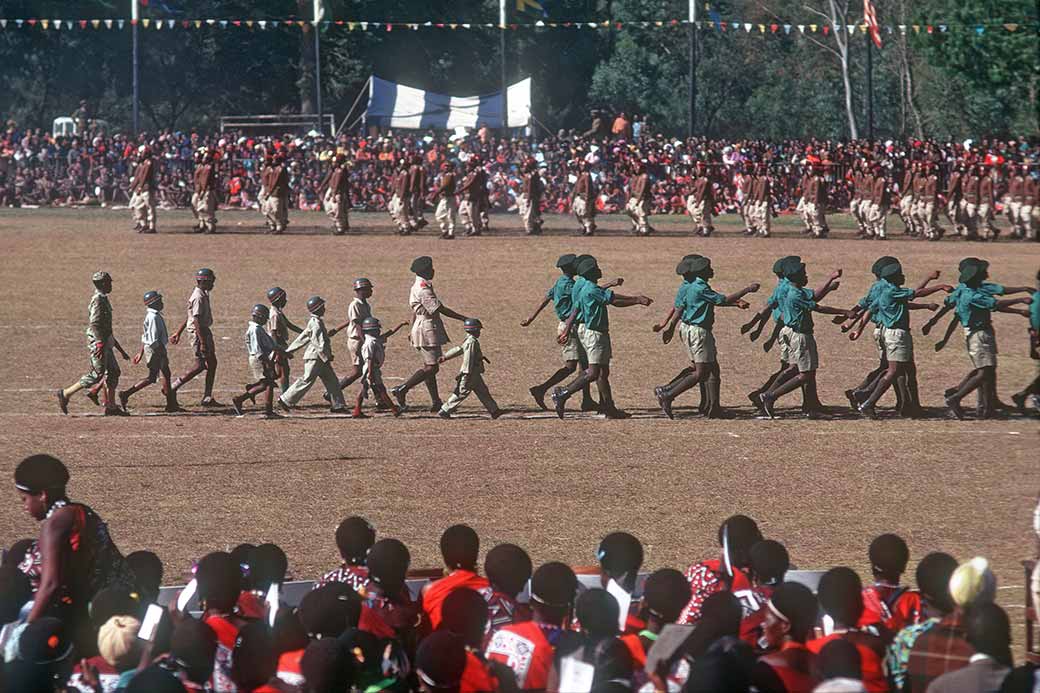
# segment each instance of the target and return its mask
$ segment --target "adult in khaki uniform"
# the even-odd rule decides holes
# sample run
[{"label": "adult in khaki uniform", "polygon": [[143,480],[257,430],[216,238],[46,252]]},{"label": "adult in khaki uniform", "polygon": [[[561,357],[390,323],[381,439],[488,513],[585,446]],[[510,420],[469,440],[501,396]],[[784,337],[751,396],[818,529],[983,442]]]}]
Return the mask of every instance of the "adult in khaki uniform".
[{"label": "adult in khaki uniform", "polygon": [[965,220],[963,208],[963,188],[964,168],[962,164],[958,163],[953,165],[953,167],[947,181],[946,194],[946,213],[957,235],[965,235]]},{"label": "adult in khaki uniform", "polygon": [[431,195],[436,200],[435,211],[435,218],[440,228],[442,239],[453,239],[458,218],[458,205],[456,201],[456,176],[454,168],[451,163],[444,161],[440,167],[440,174]]},{"label": "adult in khaki uniform", "polygon": [[408,171],[408,193],[413,222],[413,230],[420,230],[429,224],[424,216],[427,182],[426,174],[421,154],[413,154],[410,159],[410,165]]},{"label": "adult in khaki uniform", "polygon": [[457,189],[460,200],[459,207],[460,220],[468,236],[480,235],[480,219],[477,198],[479,192],[475,189],[477,176],[476,172],[478,157],[472,156],[466,163],[467,171]]},{"label": "adult in khaki uniform", "polygon": [[465,316],[450,309],[441,302],[435,293],[432,282],[434,275],[433,260],[428,256],[420,256],[412,262],[410,269],[416,276],[410,291],[409,304],[413,314],[410,338],[411,343],[422,359],[422,366],[403,384],[392,389],[391,393],[397,400],[402,412],[406,407],[406,398],[409,391],[418,384],[425,383],[431,399],[431,412],[438,413],[443,403],[439,396],[436,377],[439,370],[439,359],[442,355],[442,346],[450,340],[444,327],[442,317],[463,321],[467,320]]},{"label": "adult in khaki uniform", "polygon": [[[596,260],[593,256],[585,256],[577,263],[576,272],[586,280],[575,286],[574,307],[557,341],[564,346],[570,338],[570,332],[580,315],[580,321],[578,325],[579,339],[588,357],[589,368],[578,375],[576,379],[564,387],[556,387],[551,395],[558,417],[563,418],[567,398],[595,380],[599,391],[601,412],[609,419],[630,418],[629,414],[617,408],[612,396],[609,380],[612,349],[609,331],[608,306],[625,307],[637,305],[650,306],[653,300],[645,296],[624,296],[596,283],[603,276]],[[615,282],[620,285],[623,280],[619,279]]]},{"label": "adult in khaki uniform", "polygon": [[651,187],[644,160],[635,163],[634,172],[628,182],[628,197],[624,211],[631,219],[633,226],[633,232],[637,235],[649,235],[653,230],[649,223],[650,211]]},{"label": "adult in khaki uniform", "polygon": [[216,213],[219,185],[213,153],[206,148],[202,148],[193,176],[192,212],[196,221],[195,228],[195,233],[216,233],[217,220]]},{"label": "adult in khaki uniform", "polygon": [[170,343],[177,345],[185,328],[191,334],[195,363],[189,371],[172,383],[171,388],[175,393],[185,384],[201,373],[206,372],[204,392],[201,405],[205,407],[220,407],[225,406],[215,400],[212,395],[217,366],[215,343],[211,329],[213,321],[209,295],[215,284],[215,273],[210,268],[201,268],[195,274],[196,285],[187,303],[187,318],[170,338]]},{"label": "adult in khaki uniform", "polygon": [[979,182],[979,198],[977,216],[977,223],[982,228],[985,240],[997,240],[1000,230],[993,224],[997,167],[990,167],[988,172],[981,163],[976,169]]},{"label": "adult in khaki uniform", "polygon": [[152,157],[151,148],[147,145],[141,145],[138,150],[140,159],[136,167],[129,189],[131,193],[130,205],[135,223],[135,230],[139,233],[156,233],[156,195],[157,191],[156,172],[156,165]]},{"label": "adult in khaki uniform", "polygon": [[684,282],[680,303],[663,331],[662,338],[665,343],[670,342],[681,318],[680,336],[692,366],[682,372],[667,385],[656,387],[654,393],[662,410],[669,419],[673,418],[672,403],[677,396],[696,385],[705,383],[708,402],[705,414],[706,418],[719,418],[722,413],[720,394],[720,372],[713,329],[716,306],[735,306],[746,310],[749,304],[742,297],[758,290],[760,284],[754,283],[742,290],[728,296],[718,293],[711,288],[708,281],[714,274],[710,260],[704,256],[684,260],[680,267],[683,271]]},{"label": "adult in khaki uniform", "polygon": [[115,415],[127,415],[117,404],[115,394],[121,372],[113,351],[119,351],[125,361],[129,356],[114,336],[112,328],[112,308],[108,296],[112,289],[112,278],[107,272],[100,271],[91,275],[95,290],[88,307],[88,326],[86,332],[90,363],[90,371],[82,376],[78,382],[62,390],[57,391],[59,406],[63,414],[67,414],[69,398],[78,391],[95,387],[104,382],[102,393],[106,416]]},{"label": "adult in khaki uniform", "polygon": [[800,194],[796,207],[796,211],[802,220],[803,224],[802,235],[810,235],[812,231],[812,226],[808,203],[808,194],[812,179],[811,172],[811,166],[807,165],[807,160],[803,162],[803,174],[800,180],[798,187]]},{"label": "adult in khaki uniform", "polygon": [[827,182],[824,178],[822,164],[814,164],[811,176],[808,183],[805,207],[812,235],[818,238],[825,238],[829,233],[829,228],[826,223],[825,210],[828,203],[828,195]]},{"label": "adult in khaki uniform", "polygon": [[870,204],[868,216],[868,223],[869,235],[880,240],[886,239],[886,225],[891,203],[891,194],[889,180],[880,167],[876,165],[870,196]]},{"label": "adult in khaki uniform", "polygon": [[532,158],[528,158],[525,163],[521,194],[517,198],[518,209],[525,233],[529,235],[537,235],[541,233],[542,222],[540,209],[544,190],[544,184],[539,174],[536,161]]},{"label": "adult in khaki uniform", "polygon": [[858,236],[863,237],[868,236],[868,230],[866,220],[862,213],[862,205],[867,174],[862,169],[864,163],[860,158],[853,161],[853,170],[851,176],[851,193],[849,205],[849,210],[856,223],[858,230]]},{"label": "adult in khaki uniform", "polygon": [[325,213],[334,222],[333,235],[344,235],[349,229],[348,211],[351,203],[350,192],[349,170],[345,154],[337,154],[334,159],[334,164],[327,181],[324,185],[323,206]]},{"label": "adult in khaki uniform", "polygon": [[922,183],[915,205],[916,215],[918,226],[929,241],[939,241],[946,231],[938,224],[938,217],[941,201],[939,196],[940,184],[939,178],[934,164],[925,162],[920,176]]},{"label": "adult in khaki uniform", "polygon": [[758,163],[757,172],[751,190],[752,205],[750,211],[750,219],[752,232],[762,237],[769,237],[771,230],[772,206],[772,188],[773,182],[768,170],[766,163]]},{"label": "adult in khaki uniform", "polygon": [[1005,207],[1012,234],[1017,238],[1032,238],[1032,206],[1027,199],[1027,183],[1029,179],[1028,164],[1023,163],[1016,171],[1013,167],[1009,182]]},{"label": "adult in khaki uniform", "polygon": [[915,161],[906,167],[899,188],[900,197],[898,211],[900,218],[904,225],[904,235],[917,236],[918,232],[913,215],[913,211],[916,199],[917,188],[916,187],[919,176],[919,163]]},{"label": "adult in khaki uniform", "polygon": [[484,363],[489,361],[483,356],[479,340],[483,324],[477,319],[468,317],[463,324],[463,328],[467,335],[462,344],[451,349],[438,359],[440,364],[459,356],[463,357],[453,393],[439,411],[441,418],[451,418],[452,414],[471,393],[475,393],[481,403],[489,413],[492,419],[497,419],[504,413],[492,396],[483,378]]},{"label": "adult in khaki uniform", "polygon": [[290,354],[304,348],[304,373],[278,399],[279,406],[286,411],[297,405],[313,385],[315,381],[320,379],[330,398],[332,412],[341,413],[347,410],[337,376],[332,366],[333,356],[331,346],[322,317],[325,312],[325,301],[319,296],[312,296],[306,303],[311,316],[305,328],[287,348],[285,353]]},{"label": "adult in khaki uniform", "polygon": [[713,182],[703,161],[699,161],[696,165],[696,175],[692,183],[691,193],[686,200],[686,208],[692,219],[695,233],[701,236],[707,237],[711,235],[714,230],[712,223],[712,215],[714,211],[714,205]]},{"label": "adult in khaki uniform", "polygon": [[289,224],[288,211],[290,190],[288,170],[286,164],[286,156],[282,151],[275,155],[274,165],[270,172],[269,183],[268,218],[274,234],[283,234]]},{"label": "adult in khaki uniform", "polygon": [[598,196],[596,185],[588,169],[588,164],[583,158],[577,162],[578,175],[570,195],[570,207],[580,223],[579,235],[592,236],[595,232],[596,200]]}]

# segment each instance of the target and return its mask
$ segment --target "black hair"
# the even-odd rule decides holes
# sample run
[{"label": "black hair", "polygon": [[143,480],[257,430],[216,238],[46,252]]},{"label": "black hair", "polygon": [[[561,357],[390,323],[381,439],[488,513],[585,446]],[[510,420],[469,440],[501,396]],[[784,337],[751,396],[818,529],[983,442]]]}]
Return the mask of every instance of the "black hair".
[{"label": "black hair", "polygon": [[339,552],[344,561],[353,565],[364,565],[367,553],[374,543],[376,534],[374,527],[363,518],[358,516],[352,516],[343,520],[337,528],[335,538]]},{"label": "black hair", "polygon": [[249,583],[253,590],[267,591],[272,584],[284,582],[288,564],[287,557],[283,550],[275,544],[268,543],[258,546],[249,553],[248,561],[249,569]]},{"label": "black hair", "polygon": [[943,614],[951,613],[955,607],[949,588],[950,579],[958,565],[956,559],[948,554],[940,552],[933,552],[925,556],[918,565],[916,571],[916,580],[919,588],[928,603]]},{"label": "black hair", "polygon": [[655,572],[647,578],[643,591],[643,606],[665,623],[672,623],[676,621],[691,597],[691,585],[680,571],[666,567]]},{"label": "black hair", "polygon": [[1010,646],[1011,642],[1011,632],[1009,619],[1005,611],[998,605],[991,603],[975,605],[969,610],[966,616],[967,641],[974,647],[977,652],[991,656],[1000,663],[1009,668],[1013,666]]},{"label": "black hair", "polygon": [[848,567],[836,567],[827,571],[821,578],[818,589],[818,596],[821,608],[836,621],[846,626],[855,626],[863,612],[862,584],[858,575]]},{"label": "black hair", "polygon": [[234,560],[230,554],[223,552],[213,552],[204,557],[198,563],[196,574],[200,602],[205,602],[206,608],[213,609],[223,612],[230,612],[237,602],[242,586],[241,566]]},{"label": "black hair", "polygon": [[133,552],[126,556],[126,561],[135,576],[135,587],[142,596],[142,601],[153,602],[158,595],[161,585],[164,572],[162,562],[156,554],[150,551],[142,550]]},{"label": "black hair", "polygon": [[371,580],[381,587],[390,596],[396,595],[404,586],[405,580],[410,563],[410,553],[403,543],[398,540],[388,538],[376,542],[369,552],[367,562]]},{"label": "black hair", "polygon": [[355,679],[355,670],[354,661],[340,641],[336,639],[322,639],[314,641],[308,645],[301,659],[301,672],[306,680],[306,693],[336,693],[350,689]]},{"label": "black hair", "polygon": [[820,651],[817,658],[817,664],[822,680],[827,680],[837,678],[862,679],[862,662],[860,653],[854,644],[843,638],[837,638],[826,643]]},{"label": "black hair", "polygon": [[887,533],[877,537],[871,542],[868,552],[872,570],[875,576],[881,576],[893,579],[897,579],[905,571],[909,558],[909,549],[905,541],[895,534]]},{"label": "black hair", "polygon": [[635,580],[644,559],[644,553],[642,545],[636,537],[626,532],[613,532],[604,537],[600,543],[597,555],[601,568],[608,576],[620,582],[624,588],[630,591],[635,587]]},{"label": "black hair", "polygon": [[230,677],[239,689],[250,690],[262,686],[277,674],[277,660],[274,643],[270,630],[264,621],[253,621],[243,626],[238,632],[232,656]]},{"label": "black hair", "polygon": [[773,540],[763,540],[754,544],[750,551],[750,561],[751,571],[760,584],[775,585],[782,582],[790,565],[789,555],[783,544]]},{"label": "black hair", "polygon": [[818,603],[816,597],[809,588],[799,583],[787,582],[778,586],[774,591],[771,597],[772,604],[788,621],[790,625],[790,635],[793,640],[800,643],[804,643],[812,630],[818,614]]},{"label": "black hair", "polygon": [[471,527],[461,524],[451,526],[445,530],[440,539],[440,548],[445,564],[451,569],[475,570],[479,552],[479,538],[477,534]]},{"label": "black hair", "polygon": [[754,544],[762,540],[762,535],[755,521],[750,517],[738,514],[727,518],[720,526],[718,532],[718,543],[721,548],[724,544],[724,536],[728,545],[730,562],[735,568],[747,568],[750,564],[750,550]]},{"label": "black hair", "polygon": [[588,590],[581,594],[577,601],[575,612],[583,630],[593,639],[617,635],[620,614],[618,601],[606,590],[597,588]]},{"label": "black hair", "polygon": [[190,681],[199,684],[205,684],[212,676],[217,648],[217,637],[211,627],[201,620],[186,618],[175,626],[170,639],[170,648],[171,654]]},{"label": "black hair", "polygon": [[498,544],[485,555],[484,570],[487,578],[495,588],[513,598],[517,596],[531,578],[533,567],[530,557],[522,548],[513,544]]},{"label": "black hair", "polygon": [[443,602],[442,607],[442,620],[439,628],[451,631],[466,640],[467,644],[480,647],[488,619],[488,604],[480,594],[470,588],[459,588],[450,592]]}]

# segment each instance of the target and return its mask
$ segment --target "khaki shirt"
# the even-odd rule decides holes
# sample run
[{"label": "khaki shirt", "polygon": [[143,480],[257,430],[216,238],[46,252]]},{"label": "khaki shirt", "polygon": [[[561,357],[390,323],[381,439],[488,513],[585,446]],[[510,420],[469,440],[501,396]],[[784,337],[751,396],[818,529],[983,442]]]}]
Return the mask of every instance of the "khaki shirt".
[{"label": "khaki shirt", "polygon": [[213,324],[213,320],[210,305],[209,292],[204,290],[200,287],[196,286],[189,298],[187,306],[188,310],[188,315],[187,328],[189,332],[194,332],[194,326],[191,318],[196,318],[199,326],[204,329],[208,330]]},{"label": "khaki shirt", "polygon": [[360,353],[362,343],[365,339],[365,335],[362,331],[362,322],[367,318],[372,316],[371,305],[365,301],[355,297],[348,306],[347,316],[349,324],[347,331],[347,335],[348,349],[351,356]]},{"label": "khaki shirt", "polygon": [[432,286],[432,282],[417,276],[410,291],[409,303],[414,315],[411,328],[410,341],[414,347],[435,347],[440,346],[450,341],[439,313],[442,304],[437,297]]},{"label": "khaki shirt", "polygon": [[86,331],[87,336],[96,342],[107,342],[112,335],[112,308],[108,296],[96,290],[88,306],[88,327]]},{"label": "khaki shirt", "polygon": [[467,335],[463,343],[449,350],[445,353],[443,357],[446,361],[462,354],[462,362],[460,368],[460,373],[465,374],[482,374],[484,371],[484,362],[479,340],[472,335]]},{"label": "khaki shirt", "polygon": [[277,345],[284,348],[288,343],[289,330],[286,317],[280,309],[274,306],[271,306],[267,323],[267,330],[269,334],[274,340]]},{"label": "khaki shirt", "polygon": [[320,360],[328,363],[332,358],[332,353],[325,326],[321,318],[312,314],[306,326],[302,331],[286,349],[286,353],[293,353],[306,346],[304,354],[304,361]]}]

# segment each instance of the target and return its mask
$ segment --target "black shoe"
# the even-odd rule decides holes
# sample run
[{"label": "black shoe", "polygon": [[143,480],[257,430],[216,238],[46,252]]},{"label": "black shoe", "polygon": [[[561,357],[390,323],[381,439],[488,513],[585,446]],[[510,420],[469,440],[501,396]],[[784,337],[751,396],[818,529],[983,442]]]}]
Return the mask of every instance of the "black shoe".
[{"label": "black shoe", "polygon": [[432,402],[429,410],[431,413],[436,413],[440,411],[443,405],[443,401],[436,401]]},{"label": "black shoe", "polygon": [[761,392],[755,391],[748,394],[747,397],[757,411],[764,412],[762,401]]},{"label": "black shoe", "polygon": [[590,398],[586,398],[588,399],[583,399],[580,408],[581,411],[585,412],[600,411],[600,404]]},{"label": "black shoe", "polygon": [[774,409],[775,399],[769,396],[768,393],[763,393],[760,397],[762,411],[771,419],[777,418]]},{"label": "black shoe", "polygon": [[504,409],[500,409],[490,414],[490,415],[493,420],[496,420],[506,414],[509,410]]},{"label": "black shoe", "polygon": [[964,412],[960,405],[960,403],[953,400],[948,396],[945,399],[945,403],[949,412],[958,420],[965,420]]},{"label": "black shoe", "polygon": [[874,406],[870,405],[862,404],[857,407],[858,412],[865,418],[873,420],[877,420],[878,416]]},{"label": "black shoe", "polygon": [[402,413],[407,407],[406,400],[406,392],[403,391],[402,387],[398,386],[391,389],[390,394],[397,400],[399,409]]},{"label": "black shoe", "polygon": [[129,413],[117,407],[110,407],[105,409],[104,416],[129,416]]},{"label": "black shoe", "polygon": [[860,404],[856,395],[856,389],[848,389],[843,392],[849,402],[851,408],[858,409]]},{"label": "black shoe", "polygon": [[68,414],[68,398],[65,396],[64,391],[59,389],[56,394],[61,412],[66,415]]},{"label": "black shoe", "polygon": [[655,388],[654,393],[660,407],[663,412],[670,420],[674,420],[674,416],[672,410],[672,400],[664,386],[659,386]]},{"label": "black shoe", "polygon": [[567,393],[565,389],[561,387],[556,387],[551,394],[551,400],[553,401],[556,414],[560,420],[564,418],[566,399]]},{"label": "black shoe", "polygon": [[541,409],[547,411],[548,407],[544,400],[546,391],[538,386],[529,388],[529,392]]},{"label": "black shoe", "polygon": [[168,402],[164,410],[167,413],[183,413],[187,411],[187,410],[179,406],[179,404],[175,401],[171,403]]},{"label": "black shoe", "polygon": [[279,397],[277,400],[278,407],[287,413],[291,412],[292,408]]},{"label": "black shoe", "polygon": [[129,398],[130,395],[125,391],[118,392],[118,398],[120,406],[126,412]]},{"label": "black shoe", "polygon": [[610,407],[604,411],[604,416],[608,419],[626,419],[631,418],[631,414],[615,407]]},{"label": "black shoe", "polygon": [[242,408],[242,401],[237,397],[232,399],[232,407],[236,415],[243,416],[244,412]]},{"label": "black shoe", "polygon": [[1025,408],[1026,402],[1026,395],[1021,393],[1017,393],[1012,395],[1012,400],[1016,408],[1020,413],[1025,414],[1027,409]]},{"label": "black shoe", "polygon": [[451,419],[452,417],[450,413],[441,409],[437,412],[440,417],[444,419]]}]

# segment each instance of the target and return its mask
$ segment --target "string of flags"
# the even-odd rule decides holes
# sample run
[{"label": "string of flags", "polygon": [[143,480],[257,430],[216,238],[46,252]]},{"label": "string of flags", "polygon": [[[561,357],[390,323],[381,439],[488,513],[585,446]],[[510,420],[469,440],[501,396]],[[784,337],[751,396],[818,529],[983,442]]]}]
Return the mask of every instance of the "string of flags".
[{"label": "string of flags", "polygon": [[[321,29],[343,28],[349,31],[380,31],[433,29],[456,30],[495,29],[575,29],[608,30],[630,28],[671,28],[689,26],[689,20],[672,19],[668,20],[634,21],[567,22],[545,21],[501,24],[495,23],[408,22],[380,22],[337,20],[323,20],[316,23]],[[720,33],[774,35],[847,33],[868,33],[868,24],[810,24],[768,23],[712,20],[694,22],[696,30]],[[136,20],[144,30],[161,30],[217,28],[222,29],[272,30],[279,28],[293,28],[309,30],[316,22],[303,20],[201,19],[144,19]],[[976,24],[954,24],[948,23],[884,25],[878,28],[886,34],[943,34],[953,32],[967,32],[981,35],[990,31],[1020,32],[1040,32],[1040,23],[988,22]],[[16,19],[0,18],[0,30],[19,29],[60,30],[123,30],[135,24],[134,20],[120,19]]]}]

